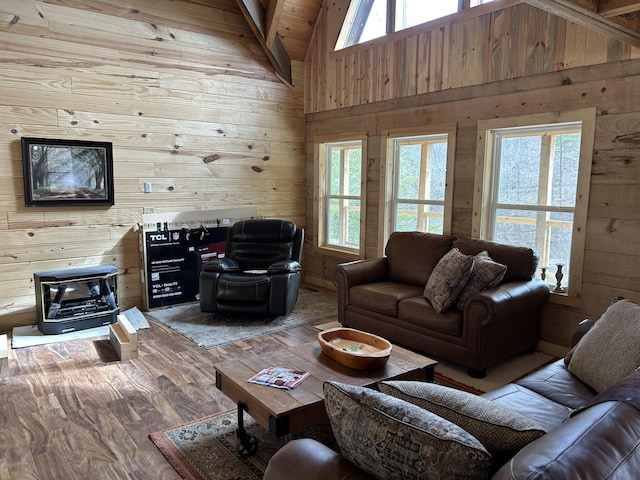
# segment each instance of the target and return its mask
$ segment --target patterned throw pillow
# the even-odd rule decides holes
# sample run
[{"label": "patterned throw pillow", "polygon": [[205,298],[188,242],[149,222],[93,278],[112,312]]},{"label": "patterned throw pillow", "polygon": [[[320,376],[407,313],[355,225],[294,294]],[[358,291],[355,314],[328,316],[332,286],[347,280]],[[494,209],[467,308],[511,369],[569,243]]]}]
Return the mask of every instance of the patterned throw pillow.
[{"label": "patterned throw pillow", "polygon": [[492,401],[470,393],[431,383],[406,381],[388,381],[379,383],[380,390],[385,393],[412,403],[441,417],[457,425],[478,439],[493,457],[494,466],[498,467],[509,459],[525,446],[546,433],[544,429],[528,417]]},{"label": "patterned throw pillow", "polygon": [[491,457],[479,441],[456,425],[412,404],[371,389],[334,382],[326,382],[324,386],[325,404],[333,432],[343,455],[362,470],[378,479],[393,480],[404,480],[410,478],[429,478],[484,479],[488,478]]},{"label": "patterned throw pillow", "polygon": [[448,309],[455,301],[465,286],[472,272],[474,256],[462,254],[457,248],[453,248],[441,258],[432,272],[428,280],[424,290],[424,295],[430,302],[437,313],[440,313]]},{"label": "patterned throw pillow", "polygon": [[640,305],[628,300],[619,300],[611,305],[577,344],[569,361],[568,368],[570,372],[597,391],[601,392],[620,379],[634,371],[640,364]]},{"label": "patterned throw pillow", "polygon": [[508,266],[496,262],[491,259],[487,251],[483,251],[474,256],[473,263],[473,268],[468,281],[456,301],[456,308],[463,311],[467,299],[476,293],[486,289],[494,287],[499,284],[504,277]]}]

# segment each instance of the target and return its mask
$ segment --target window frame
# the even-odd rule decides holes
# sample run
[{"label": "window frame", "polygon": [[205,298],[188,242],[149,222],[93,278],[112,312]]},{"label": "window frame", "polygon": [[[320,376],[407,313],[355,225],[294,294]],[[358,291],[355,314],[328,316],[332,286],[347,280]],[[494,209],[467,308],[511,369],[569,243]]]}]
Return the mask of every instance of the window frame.
[{"label": "window frame", "polygon": [[[445,23],[451,23],[450,18],[470,10],[476,11],[475,15],[481,15],[496,10],[504,8],[504,3],[509,2],[514,0],[491,0],[487,3],[471,6],[471,0],[458,0],[458,8],[456,12],[421,23],[410,27],[396,28],[396,3],[402,0],[387,0],[385,30],[385,34],[365,41],[360,41],[349,45],[345,45],[349,38],[355,36],[354,26],[360,24],[363,12],[358,11],[362,2],[370,0],[355,0],[350,3],[339,31],[333,51],[338,52],[347,49],[374,42],[388,41],[388,36],[404,32],[410,32],[416,30],[424,30],[424,25],[440,24],[444,19]],[[364,29],[366,21],[362,24],[361,29]]]},{"label": "window frame", "polygon": [[[314,245],[314,251],[350,260],[364,258],[365,236],[366,198],[366,172],[367,136],[366,131],[347,134],[320,136],[314,137],[314,193],[317,200],[314,204],[314,224],[317,230]],[[328,233],[328,201],[332,196],[327,185],[328,177],[328,168],[327,149],[328,145],[353,142],[361,142],[361,153],[360,204],[359,243],[358,248],[352,248],[330,244],[327,237]]]},{"label": "window frame", "polygon": [[394,208],[397,200],[396,195],[397,164],[395,157],[395,140],[405,138],[436,135],[447,135],[447,151],[443,224],[443,234],[447,235],[451,234],[452,221],[454,174],[457,131],[457,122],[442,124],[383,130],[381,136],[381,176],[384,180],[380,182],[380,198],[384,202],[380,209],[379,218],[379,224],[384,227],[379,229],[378,250],[380,255],[384,255],[384,247],[394,228],[394,221],[395,217]]},{"label": "window frame", "polygon": [[[577,307],[580,303],[586,239],[586,227],[594,141],[595,133],[596,108],[588,108],[578,110],[528,115],[482,120],[478,121],[472,224],[472,236],[475,238],[492,239],[490,216],[494,177],[493,155],[495,131],[519,127],[531,127],[564,123],[582,123],[575,207],[574,211],[570,260],[571,268],[569,274],[568,287],[564,293],[552,292],[551,302]],[[549,272],[548,277],[553,275]]]}]

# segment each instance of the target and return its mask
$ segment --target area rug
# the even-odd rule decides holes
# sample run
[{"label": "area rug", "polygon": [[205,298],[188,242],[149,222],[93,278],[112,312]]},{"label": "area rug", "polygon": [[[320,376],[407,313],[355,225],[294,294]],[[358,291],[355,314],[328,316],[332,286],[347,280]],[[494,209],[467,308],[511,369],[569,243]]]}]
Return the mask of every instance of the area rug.
[{"label": "area rug", "polygon": [[237,412],[233,410],[200,419],[186,424],[150,434],[150,438],[180,476],[186,480],[260,480],[272,455],[287,442],[295,438],[313,438],[337,450],[336,444],[328,424],[310,428],[300,435],[274,438],[245,413],[244,418],[245,429],[259,441],[258,447],[254,455],[246,457],[238,454],[237,427]]},{"label": "area rug", "polygon": [[285,316],[270,317],[235,314],[201,313],[199,303],[191,303],[144,312],[150,317],[168,326],[197,344],[207,349],[222,345],[252,338],[265,334],[287,329],[301,325],[331,320],[337,318],[337,302],[336,298],[322,293],[306,289],[300,289],[297,302],[291,313]]}]

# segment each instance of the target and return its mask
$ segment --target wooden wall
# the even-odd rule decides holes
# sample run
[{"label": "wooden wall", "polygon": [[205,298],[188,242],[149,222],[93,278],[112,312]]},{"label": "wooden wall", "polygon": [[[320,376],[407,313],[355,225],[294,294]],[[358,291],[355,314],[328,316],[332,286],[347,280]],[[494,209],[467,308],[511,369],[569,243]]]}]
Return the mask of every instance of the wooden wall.
[{"label": "wooden wall", "polygon": [[[119,0],[1,0],[0,7],[0,181],[0,331],[36,322],[32,272],[104,263],[114,264],[119,268],[120,307],[141,306],[140,255],[135,227],[142,219],[143,208],[153,208],[158,213],[256,206],[260,215],[290,219],[304,225],[304,163],[303,70],[301,62],[294,62],[294,89],[286,88],[275,76],[234,0],[136,0],[134,9]],[[112,208],[84,207],[25,208],[20,143],[21,136],[110,141],[114,148],[115,204]],[[142,192],[145,181],[152,182],[152,193]]]},{"label": "wooden wall", "polygon": [[[605,310],[611,298],[621,295],[640,302],[640,253],[638,237],[640,230],[640,62],[638,51],[519,2],[506,2],[515,6],[452,25],[442,25],[433,31],[414,33],[405,39],[391,38],[391,43],[370,45],[342,53],[330,51],[338,23],[331,15],[339,15],[344,2],[336,1],[323,9],[306,62],[307,88],[305,104],[307,111],[307,179],[313,175],[313,140],[315,136],[367,131],[366,209],[365,256],[378,256],[383,245],[379,245],[380,164],[381,132],[386,129],[457,122],[452,234],[470,235],[477,133],[477,122],[482,119],[595,107],[597,115],[581,304],[575,308],[549,303],[544,312],[542,346],[551,353],[564,352],[576,324],[584,317],[596,318]],[[306,282],[332,288],[332,269],[344,259],[317,251],[307,255]],[[307,196],[307,235],[314,236],[312,187]],[[386,55],[383,68],[377,71],[372,60]]]}]

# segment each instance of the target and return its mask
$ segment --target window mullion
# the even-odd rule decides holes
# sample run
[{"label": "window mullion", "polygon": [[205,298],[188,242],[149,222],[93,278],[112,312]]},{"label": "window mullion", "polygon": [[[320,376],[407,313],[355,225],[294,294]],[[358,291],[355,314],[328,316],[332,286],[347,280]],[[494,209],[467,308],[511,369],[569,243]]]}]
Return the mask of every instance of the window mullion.
[{"label": "window mullion", "polygon": [[[551,174],[552,168],[551,161],[554,136],[547,134],[541,135],[541,148],[538,184],[538,205],[546,206],[550,205],[551,193]],[[546,211],[539,211],[536,216],[535,245],[536,250],[543,253],[542,266],[548,266],[549,262],[550,232],[550,227],[548,223],[550,213],[547,209]]]}]

